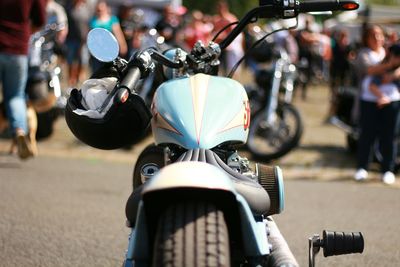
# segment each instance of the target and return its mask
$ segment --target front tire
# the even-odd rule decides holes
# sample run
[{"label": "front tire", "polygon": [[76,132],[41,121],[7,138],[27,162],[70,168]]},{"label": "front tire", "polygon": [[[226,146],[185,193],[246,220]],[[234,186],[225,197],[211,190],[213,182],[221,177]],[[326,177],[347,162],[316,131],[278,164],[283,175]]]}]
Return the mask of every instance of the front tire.
[{"label": "front tire", "polygon": [[300,114],[294,106],[290,104],[279,104],[276,113],[276,119],[274,125],[267,125],[265,112],[263,108],[255,114],[250,124],[249,135],[247,143],[247,147],[254,157],[263,161],[268,161],[279,158],[286,154],[298,145],[303,131],[303,123]]},{"label": "front tire", "polygon": [[155,238],[153,257],[153,266],[164,266],[177,267],[184,266],[205,267],[230,266],[230,259],[229,238],[227,226],[224,217],[223,212],[217,208],[214,204],[196,201],[194,202],[177,203],[170,206],[162,213],[158,222],[158,226]]}]

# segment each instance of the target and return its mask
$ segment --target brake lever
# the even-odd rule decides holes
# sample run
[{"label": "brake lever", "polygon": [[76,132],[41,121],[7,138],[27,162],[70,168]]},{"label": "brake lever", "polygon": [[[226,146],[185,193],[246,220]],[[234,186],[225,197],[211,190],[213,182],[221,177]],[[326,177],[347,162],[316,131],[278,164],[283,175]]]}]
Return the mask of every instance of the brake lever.
[{"label": "brake lever", "polygon": [[116,85],[113,89],[107,96],[103,103],[97,110],[99,113],[102,113],[107,106],[118,90],[119,89],[119,85]]}]

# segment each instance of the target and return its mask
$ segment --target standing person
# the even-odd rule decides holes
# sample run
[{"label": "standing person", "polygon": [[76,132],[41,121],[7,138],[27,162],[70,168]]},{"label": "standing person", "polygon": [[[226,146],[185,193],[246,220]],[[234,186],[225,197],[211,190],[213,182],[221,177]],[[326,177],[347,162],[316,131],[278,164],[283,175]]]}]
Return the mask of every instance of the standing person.
[{"label": "standing person", "polygon": [[75,87],[82,77],[85,68],[88,64],[88,56],[85,42],[87,34],[89,30],[89,21],[93,13],[94,7],[91,3],[93,1],[81,0],[72,0],[67,3],[66,10],[68,21],[68,34],[66,38],[68,71],[68,85],[71,87]]},{"label": "standing person", "polygon": [[180,32],[182,29],[183,20],[183,16],[186,14],[187,10],[184,6],[175,7],[171,5],[167,5],[163,10],[163,15],[160,20],[156,23],[155,28],[159,33],[159,34],[165,38],[165,43],[173,47],[177,47],[181,46],[181,39]]},{"label": "standing person", "polygon": [[[118,19],[117,17],[111,14],[110,9],[106,1],[102,0],[97,2],[95,10],[95,15],[91,19],[89,23],[89,29],[99,28],[103,28],[113,33],[115,36],[118,42],[120,50],[120,54],[122,57],[126,55],[128,51],[127,44]],[[91,60],[91,67],[93,73],[96,70],[103,64],[91,56],[90,62]]]},{"label": "standing person", "polygon": [[349,32],[345,29],[341,29],[334,35],[332,45],[332,55],[330,65],[330,106],[328,116],[328,120],[336,113],[337,107],[337,98],[338,90],[339,86],[344,86],[349,79],[350,65],[349,60],[351,49],[349,38]]},{"label": "standing person", "polygon": [[[384,95],[373,94],[370,87],[371,79],[369,76],[382,75],[393,69],[395,67],[400,64],[400,58],[390,56],[389,60],[382,62],[386,55],[384,44],[384,37],[382,29],[379,26],[373,25],[366,28],[363,34],[363,40],[365,48],[361,49],[356,60],[358,69],[360,94],[360,99],[359,103],[360,111],[360,135],[357,154],[357,170],[354,176],[355,180],[365,180],[368,176],[368,165],[370,161],[372,147],[370,144],[374,142],[379,131],[381,137],[379,141],[384,143],[384,154],[392,154],[393,147],[389,148],[385,145],[388,140],[382,140],[382,134],[387,139],[390,133],[385,134],[386,131],[391,132],[390,128],[394,128],[393,121],[395,114],[395,109],[396,103],[386,106],[381,103]],[[389,184],[394,182],[393,167],[393,160],[390,159],[390,155],[386,155],[387,160],[382,165],[382,181]],[[398,102],[398,99],[394,98],[383,102]]]},{"label": "standing person", "polygon": [[56,24],[59,31],[58,32],[56,36],[56,40],[57,44],[62,45],[63,45],[66,39],[68,32],[68,21],[67,17],[66,12],[63,6],[53,0],[47,0],[47,4],[46,8],[47,18],[46,24],[49,25]]},{"label": "standing person", "polygon": [[118,13],[117,17],[119,20],[121,29],[123,33],[125,41],[126,41],[127,45],[127,49],[128,51],[125,56],[126,59],[129,59],[129,55],[131,55],[132,45],[131,45],[133,41],[133,35],[136,25],[134,18],[134,10],[131,5],[130,5],[123,3],[118,8]]},{"label": "standing person", "polygon": [[25,94],[25,90],[28,73],[28,45],[31,32],[40,29],[46,21],[46,0],[0,0],[0,81],[2,84],[3,99],[11,130],[13,136],[16,140],[18,150],[18,154],[21,159],[25,159],[34,156],[29,142],[26,136],[28,132],[27,119],[27,110]]},{"label": "standing person", "polygon": [[314,23],[314,17],[311,15],[307,15],[305,19],[305,24],[304,29],[298,30],[296,38],[298,43],[299,49],[299,62],[306,62],[306,68],[304,69],[305,75],[305,81],[301,84],[302,96],[303,101],[307,98],[307,88],[308,84],[312,81],[312,78],[314,74],[314,70],[316,62],[316,58],[315,49],[320,41],[319,34],[315,30]]},{"label": "standing person", "polygon": [[[244,36],[241,32],[223,52],[222,57],[221,55],[223,66],[225,72],[229,72],[233,67],[240,59],[244,54]],[[214,34],[218,32],[226,26],[231,23],[238,21],[236,16],[230,12],[229,7],[227,2],[223,0],[217,1],[217,14],[214,21]],[[221,40],[225,38],[228,33],[234,26],[231,26],[230,28],[220,34],[218,39],[216,41],[217,43]]]},{"label": "standing person", "polygon": [[211,38],[210,34],[213,26],[204,22],[203,19],[204,19],[204,15],[201,11],[197,10],[193,10],[191,14],[191,21],[186,26],[184,30],[184,40],[186,44],[186,45],[189,49],[193,48],[194,44],[198,41],[202,41],[206,46],[211,39]]}]

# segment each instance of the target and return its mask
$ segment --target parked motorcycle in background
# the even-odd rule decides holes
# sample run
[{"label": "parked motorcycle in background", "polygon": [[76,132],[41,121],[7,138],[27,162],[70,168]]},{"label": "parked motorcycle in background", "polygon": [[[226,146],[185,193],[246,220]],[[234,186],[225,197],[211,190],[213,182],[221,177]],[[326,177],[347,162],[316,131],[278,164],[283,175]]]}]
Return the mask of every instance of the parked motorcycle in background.
[{"label": "parked motorcycle in background", "polygon": [[[265,0],[260,2],[260,6],[248,12],[219,44],[211,42],[207,46],[198,41],[189,53],[178,48],[161,52],[153,48],[145,49],[127,61],[118,58],[118,43],[111,33],[103,29],[93,29],[88,35],[88,46],[93,56],[106,63],[104,70],[111,70],[104,76],[98,76],[83,85],[82,90],[72,89],[65,111],[67,124],[76,137],[87,144],[100,149],[115,149],[137,141],[145,132],[150,120],[155,144],[142,152],[136,165],[140,178],[134,178],[134,189],[126,204],[127,225],[131,228],[124,266],[299,266],[271,215],[282,213],[284,206],[283,173],[279,167],[253,164],[238,154],[236,147],[246,142],[249,131],[250,116],[249,101],[244,87],[234,79],[218,76],[219,55],[255,18],[296,17],[298,13],[316,10],[343,10],[354,9],[359,6],[352,1],[317,2],[307,3]],[[348,233],[323,231],[323,239],[316,235],[309,240],[310,266],[314,266],[314,258],[319,249],[323,248],[325,256],[362,252],[364,244],[362,235],[358,232]],[[140,79],[146,79],[153,71],[162,71],[165,80],[157,89],[150,110],[135,90]],[[95,88],[87,87],[91,83],[95,83]],[[155,68],[158,63],[164,68]]]},{"label": "parked motorcycle in background", "polygon": [[53,127],[56,120],[63,112],[66,102],[66,98],[62,95],[60,79],[61,69],[58,63],[57,46],[55,40],[57,32],[62,29],[65,25],[49,24],[42,30],[31,35],[28,58],[29,62],[28,78],[26,88],[26,92],[30,103],[36,111],[38,120],[38,126],[36,136],[38,140],[49,137],[53,132]]},{"label": "parked motorcycle in background", "polygon": [[[251,86],[246,86],[246,90],[249,96],[252,117],[247,144],[247,147],[254,157],[264,161],[268,161],[282,157],[288,153],[297,146],[301,138],[303,131],[303,124],[301,116],[298,110],[292,103],[294,86],[297,78],[298,79],[296,66],[292,63],[286,50],[282,47],[276,45],[267,39],[263,43],[259,48],[255,48],[251,58],[252,66],[254,70],[255,81],[255,85]],[[261,39],[266,33],[257,26],[252,29]]]},{"label": "parked motorcycle in background", "polygon": [[347,149],[351,152],[355,152],[357,149],[357,145],[359,134],[359,129],[357,123],[354,118],[353,111],[354,113],[354,106],[358,96],[358,89],[355,84],[355,86],[343,86],[343,85],[338,88],[337,97],[337,105],[334,116],[329,120],[332,124],[345,132],[346,136],[346,141]]}]

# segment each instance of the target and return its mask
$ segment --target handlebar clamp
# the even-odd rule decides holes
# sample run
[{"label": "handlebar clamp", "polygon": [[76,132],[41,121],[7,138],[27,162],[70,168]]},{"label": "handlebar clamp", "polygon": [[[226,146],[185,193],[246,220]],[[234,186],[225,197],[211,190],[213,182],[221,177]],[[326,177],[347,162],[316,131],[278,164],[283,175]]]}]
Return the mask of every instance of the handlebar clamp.
[{"label": "handlebar clamp", "polygon": [[283,18],[292,18],[298,15],[295,9],[296,3],[296,1],[294,0],[283,0]]},{"label": "handlebar clamp", "polygon": [[154,71],[155,67],[155,64],[152,59],[151,54],[147,51],[141,51],[133,55],[132,59],[131,59],[128,64],[128,68],[134,66],[139,68],[141,73],[141,78],[146,78],[150,73]]}]

